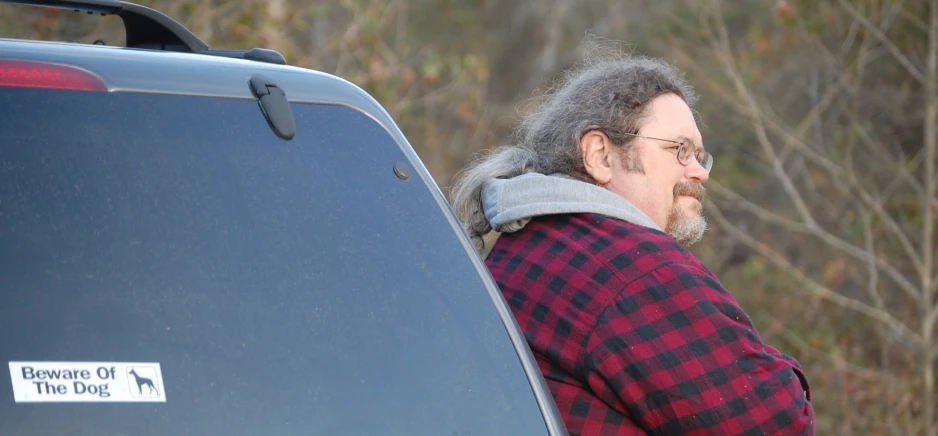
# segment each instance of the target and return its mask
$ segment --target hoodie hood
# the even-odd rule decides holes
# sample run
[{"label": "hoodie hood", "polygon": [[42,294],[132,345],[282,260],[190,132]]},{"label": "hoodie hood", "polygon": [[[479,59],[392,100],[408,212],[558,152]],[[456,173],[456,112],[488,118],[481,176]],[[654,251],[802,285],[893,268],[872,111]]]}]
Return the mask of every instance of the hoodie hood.
[{"label": "hoodie hood", "polygon": [[492,228],[497,232],[508,233],[517,231],[524,227],[531,218],[544,215],[578,213],[594,213],[654,229],[661,230],[649,217],[625,199],[606,189],[562,175],[546,175],[535,172],[508,179],[492,179],[484,183],[481,194],[484,213]]}]

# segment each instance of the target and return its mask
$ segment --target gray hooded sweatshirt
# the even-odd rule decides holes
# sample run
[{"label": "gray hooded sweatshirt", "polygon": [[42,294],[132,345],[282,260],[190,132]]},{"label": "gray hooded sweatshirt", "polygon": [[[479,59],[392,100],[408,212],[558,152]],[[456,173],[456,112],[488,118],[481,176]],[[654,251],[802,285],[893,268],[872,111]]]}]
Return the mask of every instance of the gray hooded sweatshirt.
[{"label": "gray hooded sweatshirt", "polygon": [[482,204],[485,215],[494,230],[501,233],[508,233],[520,230],[534,217],[546,215],[574,213],[594,213],[654,229],[661,230],[647,215],[622,197],[604,188],[563,175],[547,175],[536,173],[530,173],[508,179],[492,179],[484,183],[482,190]]}]

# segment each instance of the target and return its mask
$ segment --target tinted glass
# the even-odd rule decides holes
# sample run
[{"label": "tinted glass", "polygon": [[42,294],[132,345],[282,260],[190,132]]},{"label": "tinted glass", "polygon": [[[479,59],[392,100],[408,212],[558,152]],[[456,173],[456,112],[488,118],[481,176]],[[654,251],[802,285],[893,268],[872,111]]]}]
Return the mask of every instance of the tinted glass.
[{"label": "tinted glass", "polygon": [[0,376],[0,435],[91,435],[269,435],[507,435],[546,434],[545,425],[514,350],[482,282],[420,178],[396,178],[393,165],[406,159],[389,134],[365,114],[339,106],[293,105],[298,134],[292,143],[275,138],[254,101],[146,94],[92,93],[0,88],[0,273],[0,362],[159,362],[165,403],[15,403],[11,376]]}]

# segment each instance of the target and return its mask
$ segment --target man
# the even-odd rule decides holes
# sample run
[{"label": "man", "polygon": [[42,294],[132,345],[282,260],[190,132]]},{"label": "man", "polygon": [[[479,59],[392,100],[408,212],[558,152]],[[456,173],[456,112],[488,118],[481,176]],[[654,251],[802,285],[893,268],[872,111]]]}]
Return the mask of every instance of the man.
[{"label": "man", "polygon": [[519,127],[520,145],[505,147],[471,165],[454,187],[453,204],[470,234],[476,241],[493,229],[501,233],[485,261],[521,326],[571,435],[726,435],[813,434],[813,411],[808,383],[797,361],[764,344],[746,314],[713,274],[683,247],[699,241],[706,228],[701,204],[712,163],[690,108],[696,98],[693,88],[668,64],[648,58],[621,57],[597,61],[565,79]]}]

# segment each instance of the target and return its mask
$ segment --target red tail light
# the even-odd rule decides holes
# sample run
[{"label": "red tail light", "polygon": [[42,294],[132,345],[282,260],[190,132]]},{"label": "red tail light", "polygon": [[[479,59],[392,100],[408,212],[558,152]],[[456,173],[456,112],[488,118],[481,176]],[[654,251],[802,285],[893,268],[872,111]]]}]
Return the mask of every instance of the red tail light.
[{"label": "red tail light", "polygon": [[42,88],[62,90],[107,91],[107,88],[100,78],[84,70],[74,67],[41,62],[9,60],[0,59],[0,87]]}]

